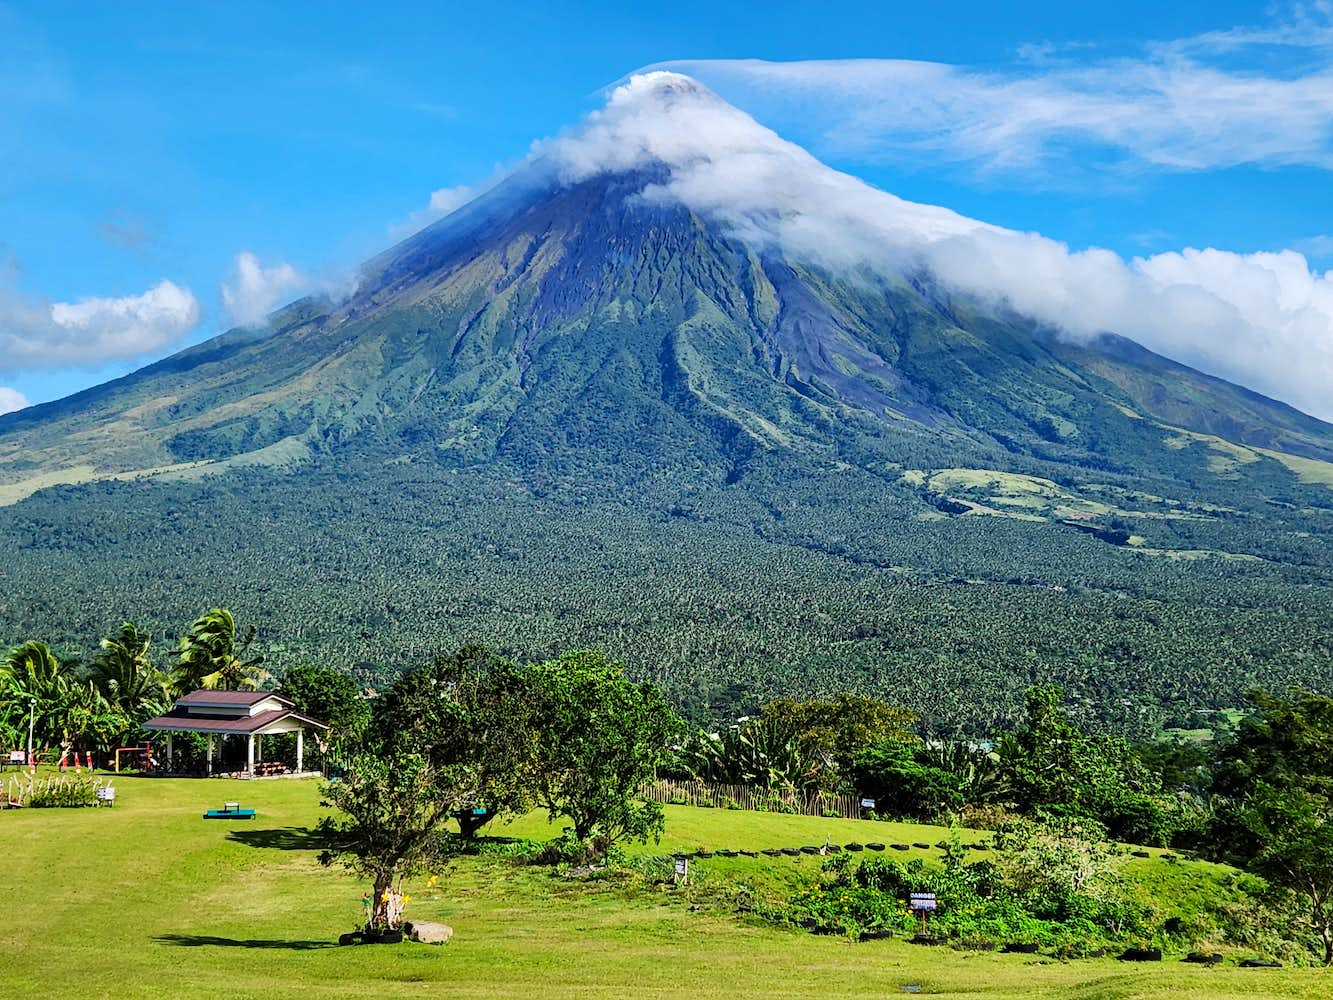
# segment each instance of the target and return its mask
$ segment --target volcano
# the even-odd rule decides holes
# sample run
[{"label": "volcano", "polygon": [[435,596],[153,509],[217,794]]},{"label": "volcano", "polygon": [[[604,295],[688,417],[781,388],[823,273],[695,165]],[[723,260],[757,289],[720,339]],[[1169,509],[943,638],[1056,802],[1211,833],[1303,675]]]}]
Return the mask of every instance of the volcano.
[{"label": "volcano", "polygon": [[817,163],[686,77],[657,74],[633,81],[580,128],[546,143],[502,183],[368,263],[346,300],[301,299],[258,328],[231,331],[111,383],[0,418],[0,640],[52,634],[74,645],[128,616],[177,627],[197,608],[222,603],[259,622],[279,666],[317,657],[376,681],[433,648],[474,637],[520,654],[576,643],[605,646],[700,712],[749,704],[766,692],[843,686],[894,694],[930,716],[973,719],[1007,710],[1032,679],[1058,679],[1121,720],[1232,704],[1249,684],[1333,678],[1333,427],[1284,404],[1163,357],[1112,330],[1074,335],[1017,302],[938,273],[920,244],[999,232],[956,215],[879,194],[873,220],[829,206],[828,191],[870,189]]}]

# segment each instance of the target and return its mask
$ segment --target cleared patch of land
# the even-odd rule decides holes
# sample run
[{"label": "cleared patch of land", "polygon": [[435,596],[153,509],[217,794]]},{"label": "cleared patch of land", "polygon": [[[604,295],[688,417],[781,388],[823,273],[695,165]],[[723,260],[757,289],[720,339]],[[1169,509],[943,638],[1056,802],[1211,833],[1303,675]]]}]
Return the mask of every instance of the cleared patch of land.
[{"label": "cleared patch of land", "polygon": [[[1146,967],[1096,959],[1063,963],[1038,956],[962,953],[885,940],[862,943],[771,928],[725,911],[707,894],[722,875],[777,886],[815,869],[821,859],[713,859],[693,862],[695,889],[630,890],[616,883],[577,883],[485,856],[464,858],[443,873],[439,891],[410,884],[409,918],[444,920],[456,929],[449,946],[333,947],[335,936],[358,921],[363,885],[342,871],[321,869],[308,830],[320,814],[316,782],[121,778],[115,809],[7,811],[0,820],[9,854],[4,993],[15,996],[417,997],[421,996],[680,997],[720,996],[881,997],[913,993],[942,997],[1215,998],[1325,997],[1333,993],[1333,976],[1322,970],[1207,969],[1172,961]],[[703,846],[741,848],[831,839],[935,842],[941,828],[669,807],[667,835],[659,852]],[[1136,870],[1182,897],[1206,890],[1213,866],[1166,862],[1135,858]],[[201,820],[203,809],[236,799],[259,813],[253,823],[231,825]],[[546,836],[553,832],[541,816],[530,816],[493,834]]]}]

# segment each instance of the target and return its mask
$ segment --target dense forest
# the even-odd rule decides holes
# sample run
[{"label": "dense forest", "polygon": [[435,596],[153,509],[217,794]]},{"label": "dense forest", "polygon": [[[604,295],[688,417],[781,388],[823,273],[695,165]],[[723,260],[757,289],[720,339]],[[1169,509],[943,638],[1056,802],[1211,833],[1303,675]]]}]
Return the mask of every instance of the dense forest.
[{"label": "dense forest", "polygon": [[[625,660],[633,676],[655,680],[686,716],[698,720],[741,714],[780,694],[811,696],[842,690],[882,696],[915,710],[934,731],[986,733],[1018,716],[1024,689],[1037,682],[1062,684],[1080,716],[1132,735],[1209,726],[1212,710],[1238,705],[1249,689],[1333,685],[1333,492],[1286,481],[1283,507],[1254,496],[1251,482],[1210,482],[1211,504],[1230,510],[1195,519],[1140,516],[1129,525],[1144,552],[1059,521],[941,513],[913,483],[851,469],[816,472],[754,462],[741,485],[667,477],[631,487],[577,468],[562,478],[503,469],[457,470],[426,462],[379,462],[308,468],[297,490],[290,476],[256,470],[182,483],[93,484],[47,490],[0,513],[0,646],[39,636],[74,657],[129,616],[170,643],[198,613],[221,602],[258,627],[258,644],[276,673],[307,662],[348,670],[360,683],[383,687],[407,665],[462,642],[480,641],[507,655],[549,655],[570,647],[596,648]],[[1189,558],[1165,553],[1232,552]]]}]

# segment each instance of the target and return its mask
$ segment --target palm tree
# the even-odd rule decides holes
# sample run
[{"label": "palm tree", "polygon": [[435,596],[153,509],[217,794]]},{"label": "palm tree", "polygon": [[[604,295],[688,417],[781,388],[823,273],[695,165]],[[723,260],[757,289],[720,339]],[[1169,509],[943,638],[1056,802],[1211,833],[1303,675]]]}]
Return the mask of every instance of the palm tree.
[{"label": "palm tree", "polygon": [[74,662],[59,659],[46,643],[33,640],[24,643],[10,650],[0,670],[10,689],[21,699],[34,698],[41,702],[53,699],[63,681],[72,680]]},{"label": "palm tree", "polygon": [[127,716],[140,720],[165,709],[170,693],[170,678],[153,664],[149,655],[152,637],[151,633],[140,632],[134,622],[123,622],[115,637],[101,640],[101,653],[93,665],[92,679],[102,696]]},{"label": "palm tree", "polygon": [[241,642],[237,642],[235,620],[230,611],[222,608],[214,608],[200,616],[182,637],[175,653],[178,663],[172,683],[178,694],[201,688],[224,690],[255,690],[273,678],[260,667],[265,657],[259,655],[246,659],[247,652],[256,635],[256,627],[250,626]]},{"label": "palm tree", "polygon": [[89,739],[98,746],[104,746],[131,725],[125,714],[102,697],[92,682],[79,679],[75,673],[76,662],[60,660],[46,644],[39,641],[29,641],[11,650],[0,668],[0,680],[7,700],[16,700],[23,706],[34,700],[34,736],[39,747],[59,746],[63,757],[82,739]]}]

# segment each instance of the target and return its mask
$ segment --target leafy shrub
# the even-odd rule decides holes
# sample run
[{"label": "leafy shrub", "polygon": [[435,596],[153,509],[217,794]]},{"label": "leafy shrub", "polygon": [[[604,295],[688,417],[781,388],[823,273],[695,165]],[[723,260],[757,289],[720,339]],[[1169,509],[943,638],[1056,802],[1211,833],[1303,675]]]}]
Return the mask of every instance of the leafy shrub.
[{"label": "leafy shrub", "polygon": [[929,917],[931,932],[965,946],[986,947],[997,942],[1036,944],[1070,955],[1089,954],[1130,936],[1150,933],[1146,910],[1123,894],[1105,859],[1110,855],[1093,853],[1077,863],[1077,853],[1086,846],[1066,830],[1031,827],[1002,834],[997,859],[966,863],[954,837],[947,845],[942,866],[929,866],[921,859],[869,858],[856,864],[848,853],[826,859],[817,885],[789,898],[787,921],[822,932],[858,936],[866,930],[890,929],[908,934],[919,928],[919,918],[907,906],[912,892],[934,892],[939,906]]}]

